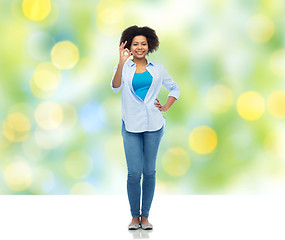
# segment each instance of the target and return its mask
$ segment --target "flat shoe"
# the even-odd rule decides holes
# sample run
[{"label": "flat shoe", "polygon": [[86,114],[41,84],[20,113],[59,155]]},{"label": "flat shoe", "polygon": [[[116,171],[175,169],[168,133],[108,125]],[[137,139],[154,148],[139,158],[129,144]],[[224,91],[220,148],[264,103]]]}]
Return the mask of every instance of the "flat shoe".
[{"label": "flat shoe", "polygon": [[129,224],[128,227],[129,230],[135,230],[139,229],[140,225],[141,224],[132,224],[134,225]]},{"label": "flat shoe", "polygon": [[146,230],[150,230],[154,228],[153,227],[152,224],[146,225],[148,224],[141,224],[142,229]]}]

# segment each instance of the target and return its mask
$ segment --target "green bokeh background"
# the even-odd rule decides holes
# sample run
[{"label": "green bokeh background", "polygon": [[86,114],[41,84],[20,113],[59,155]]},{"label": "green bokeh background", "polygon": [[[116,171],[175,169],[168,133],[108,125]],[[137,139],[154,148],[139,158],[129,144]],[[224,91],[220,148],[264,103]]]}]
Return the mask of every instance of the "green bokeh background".
[{"label": "green bokeh background", "polygon": [[[184,0],[152,1],[110,0],[92,1],[60,0],[51,2],[51,12],[43,21],[33,21],[24,16],[21,0],[2,0],[0,6],[0,123],[0,194],[125,194],[127,172],[122,143],[120,102],[121,93],[115,94],[110,87],[113,70],[119,59],[118,49],[121,31],[132,25],[148,26],[156,30],[160,43],[159,50],[149,56],[150,60],[162,63],[181,89],[179,100],[164,115],[167,120],[166,131],[161,143],[157,160],[157,192],[164,194],[246,194],[283,193],[285,178],[285,152],[282,148],[285,136],[284,120],[271,115],[267,106],[268,97],[275,91],[284,89],[285,53],[280,57],[281,73],[274,71],[273,55],[284,48],[285,3],[280,0],[227,1],[219,0],[188,1]],[[61,80],[54,94],[44,99],[35,96],[31,90],[30,81],[38,65],[45,62],[51,62],[51,51],[55,44],[62,41],[70,41],[78,47],[80,57],[76,65],[69,70],[60,70]],[[36,120],[35,113],[39,105],[48,101],[69,106],[70,111],[64,112],[64,121],[55,130],[42,129]],[[246,91],[255,91],[265,99],[265,110],[261,117],[253,121],[246,120],[237,112],[237,100]],[[217,132],[218,145],[210,154],[198,154],[189,146],[189,137],[194,128],[205,125]],[[31,128],[25,140],[16,142],[6,138],[2,127],[10,113],[23,113],[30,120]],[[211,111],[207,104],[206,95],[217,83],[229,88],[233,96],[233,103],[224,111],[219,113]],[[267,24],[253,25],[253,16],[259,16],[272,24],[273,34],[266,40],[260,41],[251,36],[267,35]],[[163,105],[167,99],[168,92],[163,86],[158,98]],[[46,137],[48,144],[56,142],[53,147],[45,148],[41,141]],[[170,154],[174,148],[177,154]]]}]

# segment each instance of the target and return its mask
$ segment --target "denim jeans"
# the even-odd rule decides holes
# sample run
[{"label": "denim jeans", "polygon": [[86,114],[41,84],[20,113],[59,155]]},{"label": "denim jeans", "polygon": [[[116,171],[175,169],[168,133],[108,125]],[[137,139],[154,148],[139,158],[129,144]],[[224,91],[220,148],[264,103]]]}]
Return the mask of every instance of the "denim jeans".
[{"label": "denim jeans", "polygon": [[[124,148],[127,165],[128,172],[127,181],[127,188],[128,196],[130,207],[132,217],[138,217],[142,216],[149,217],[149,212],[154,194],[156,178],[156,160],[160,141],[164,133],[164,126],[160,129],[156,131],[148,131],[137,133],[130,132],[126,131],[124,122],[122,122],[122,127],[121,132],[123,139]],[[143,173],[142,190],[142,204],[141,211],[140,213],[141,191],[141,176]]]}]

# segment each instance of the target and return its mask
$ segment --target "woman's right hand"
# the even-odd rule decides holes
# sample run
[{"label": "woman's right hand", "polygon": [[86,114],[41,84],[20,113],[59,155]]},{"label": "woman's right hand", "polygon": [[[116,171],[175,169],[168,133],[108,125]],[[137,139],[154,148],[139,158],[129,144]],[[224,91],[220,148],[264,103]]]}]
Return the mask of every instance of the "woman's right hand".
[{"label": "woman's right hand", "polygon": [[126,48],[123,47],[126,45],[127,41],[125,41],[125,43],[122,42],[119,48],[120,56],[120,63],[123,63],[121,64],[125,63],[126,60],[131,56],[131,52]]}]

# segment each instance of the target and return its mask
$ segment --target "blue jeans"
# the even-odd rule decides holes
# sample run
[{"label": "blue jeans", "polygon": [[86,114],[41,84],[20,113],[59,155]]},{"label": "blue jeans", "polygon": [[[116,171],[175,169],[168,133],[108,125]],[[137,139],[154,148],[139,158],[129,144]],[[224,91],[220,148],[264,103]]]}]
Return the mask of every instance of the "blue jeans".
[{"label": "blue jeans", "polygon": [[[127,165],[128,172],[127,181],[127,188],[128,196],[132,217],[138,217],[142,216],[149,217],[149,212],[154,195],[156,176],[156,160],[160,141],[164,133],[164,127],[156,131],[148,131],[137,133],[130,132],[126,131],[124,122],[122,122],[122,127],[121,132],[123,139],[124,148]],[[142,203],[141,214],[140,211],[141,187],[141,176],[143,173],[142,192]]]}]

